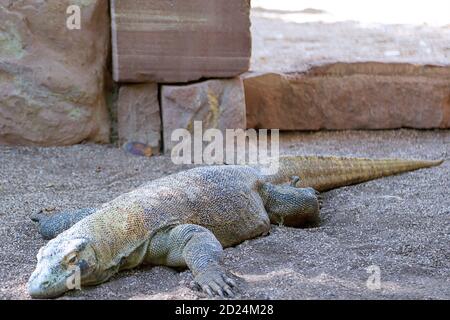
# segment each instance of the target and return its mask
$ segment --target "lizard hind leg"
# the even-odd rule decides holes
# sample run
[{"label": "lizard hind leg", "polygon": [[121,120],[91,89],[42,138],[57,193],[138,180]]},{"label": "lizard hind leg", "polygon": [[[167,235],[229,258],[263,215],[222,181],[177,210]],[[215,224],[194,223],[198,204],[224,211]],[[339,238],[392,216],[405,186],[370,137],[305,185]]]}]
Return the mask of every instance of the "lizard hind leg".
[{"label": "lizard hind leg", "polygon": [[38,231],[45,240],[50,240],[56,237],[61,233],[69,229],[75,224],[83,219],[97,211],[97,209],[93,208],[85,208],[83,209],[75,210],[59,212],[51,215],[47,214],[42,211],[35,214],[31,215],[30,219],[38,225]]},{"label": "lizard hind leg", "polygon": [[268,183],[264,184],[261,194],[265,203],[265,207],[273,224],[278,224],[293,227],[303,228],[308,227],[317,227],[320,223],[320,201],[318,192],[312,188],[298,188],[295,181],[289,185],[275,185]]}]

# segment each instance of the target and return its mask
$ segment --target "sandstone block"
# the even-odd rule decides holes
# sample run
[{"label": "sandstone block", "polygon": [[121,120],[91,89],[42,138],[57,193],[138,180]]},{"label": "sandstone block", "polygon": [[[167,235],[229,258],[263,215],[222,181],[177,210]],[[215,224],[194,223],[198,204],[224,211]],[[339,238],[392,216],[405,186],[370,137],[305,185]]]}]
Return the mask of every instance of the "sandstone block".
[{"label": "sandstone block", "polygon": [[[43,146],[68,145],[87,140],[98,142],[109,142],[109,119],[104,96],[104,82],[107,56],[109,49],[109,29],[108,2],[104,0],[80,1],[59,0],[39,1],[28,0],[20,1],[0,0],[0,144],[38,145]],[[69,5],[79,5],[81,12],[81,30],[69,30],[66,26],[66,21],[69,16],[66,12]]]},{"label": "sandstone block", "polygon": [[121,82],[151,82],[169,83],[193,81],[203,78],[213,78],[234,77],[248,70],[251,53],[250,14],[250,0],[156,0],[152,1],[142,0],[131,1],[119,0],[111,0],[114,80]]},{"label": "sandstone block", "polygon": [[160,108],[158,98],[158,85],[153,83],[148,84],[139,84],[125,85],[121,86],[119,93],[118,106],[118,123],[119,143],[123,145],[130,142],[135,142],[147,145],[151,147],[154,155],[159,153],[161,145],[161,119]]},{"label": "sandstone block", "polygon": [[223,133],[227,129],[245,129],[246,124],[245,111],[245,101],[243,84],[241,78],[236,78],[229,80],[211,80],[189,85],[180,86],[168,85],[162,86],[161,98],[164,139],[164,147],[166,152],[170,151],[175,144],[171,140],[172,132],[177,129],[186,129],[193,134],[194,124],[195,121],[202,121],[203,131],[211,128],[220,129]]},{"label": "sandstone block", "polygon": [[407,65],[408,64],[387,64],[366,63],[362,64],[339,64],[313,69],[304,74],[267,74],[245,78],[245,92],[246,96],[248,128],[277,128],[283,130],[355,129],[390,129],[406,127],[411,128],[450,128],[450,68]]}]

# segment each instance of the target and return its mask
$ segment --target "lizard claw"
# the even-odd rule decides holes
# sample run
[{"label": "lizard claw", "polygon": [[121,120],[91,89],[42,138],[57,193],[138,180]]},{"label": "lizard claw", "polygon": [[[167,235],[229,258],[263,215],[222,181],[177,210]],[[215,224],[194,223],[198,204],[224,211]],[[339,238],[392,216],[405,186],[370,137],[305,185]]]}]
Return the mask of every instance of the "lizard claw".
[{"label": "lizard claw", "polygon": [[290,182],[291,187],[295,187],[296,188],[298,183],[301,181],[300,177],[296,176],[292,176],[291,179],[291,184]]},{"label": "lizard claw", "polygon": [[222,298],[228,297],[230,298],[235,296],[233,290],[236,286],[235,281],[228,277],[225,271],[221,267],[215,266],[209,268],[198,274],[195,278],[193,282],[193,287],[199,289],[209,295],[210,297],[219,296]]},{"label": "lizard claw", "polygon": [[307,188],[306,188],[310,193],[318,197],[320,197],[320,192],[313,188],[309,187]]},{"label": "lizard claw", "polygon": [[38,211],[40,212],[36,212],[30,215],[30,220],[34,222],[39,223],[44,216],[43,215],[43,210]]},{"label": "lizard claw", "polygon": [[211,289],[208,285],[203,285],[202,288],[203,291],[207,293],[210,297],[213,297],[214,296]]}]

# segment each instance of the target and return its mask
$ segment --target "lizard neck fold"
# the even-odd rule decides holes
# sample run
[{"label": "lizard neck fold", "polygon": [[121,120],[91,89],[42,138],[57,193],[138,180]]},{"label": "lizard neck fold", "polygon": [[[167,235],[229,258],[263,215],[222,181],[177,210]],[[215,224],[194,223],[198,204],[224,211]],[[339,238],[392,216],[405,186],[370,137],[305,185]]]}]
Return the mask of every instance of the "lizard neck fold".
[{"label": "lizard neck fold", "polygon": [[[144,215],[144,208],[138,204],[129,203],[125,206],[121,206],[113,203],[105,206],[94,214],[81,221],[73,228],[69,231],[79,236],[82,236],[90,240],[96,253],[98,262],[98,269],[96,273],[101,274],[108,274],[107,270],[111,270],[114,273],[121,269],[127,259],[129,265],[133,264],[132,268],[142,262],[143,257],[139,257],[145,249],[145,244],[152,236],[155,231],[149,227]],[[144,250],[137,250],[142,247]]]}]

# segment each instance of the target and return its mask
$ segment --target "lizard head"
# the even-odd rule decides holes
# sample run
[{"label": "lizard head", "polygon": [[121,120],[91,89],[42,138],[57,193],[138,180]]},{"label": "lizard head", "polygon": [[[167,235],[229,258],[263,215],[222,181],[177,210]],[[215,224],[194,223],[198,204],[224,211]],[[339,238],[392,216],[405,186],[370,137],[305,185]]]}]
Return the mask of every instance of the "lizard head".
[{"label": "lizard head", "polygon": [[28,291],[32,298],[54,298],[59,296],[70,290],[76,289],[94,274],[97,267],[97,260],[95,252],[87,239],[62,239],[56,238],[40,249],[37,256],[38,263],[36,268],[28,282]]}]

